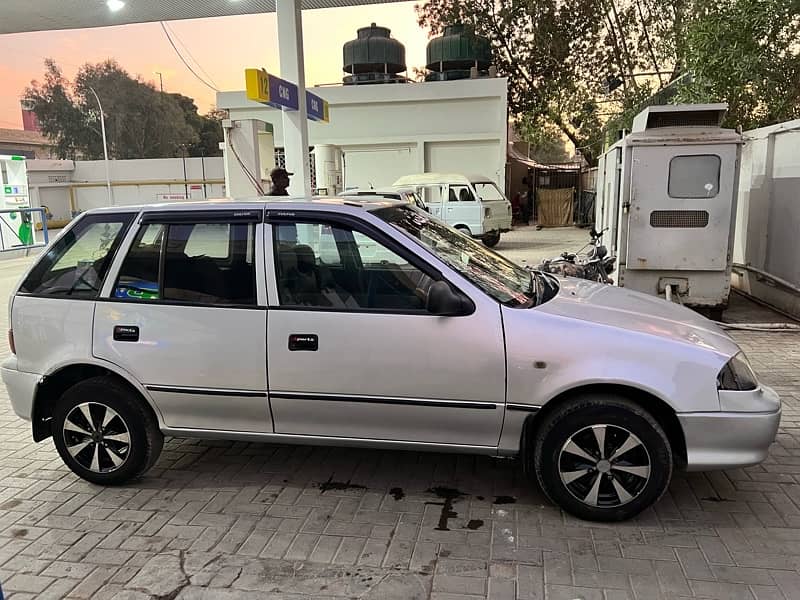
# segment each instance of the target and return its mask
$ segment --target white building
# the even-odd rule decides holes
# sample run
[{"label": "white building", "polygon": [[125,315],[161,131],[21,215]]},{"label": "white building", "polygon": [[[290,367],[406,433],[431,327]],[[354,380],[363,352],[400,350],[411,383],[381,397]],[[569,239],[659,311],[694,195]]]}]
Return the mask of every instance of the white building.
[{"label": "white building", "polygon": [[[507,123],[507,80],[503,78],[484,78],[441,82],[350,85],[314,88],[313,92],[330,104],[330,123],[309,122],[309,143],[319,152],[320,146],[325,147],[325,156],[331,157],[331,149],[341,163],[340,189],[389,185],[402,175],[435,171],[486,175],[503,187],[505,182]],[[229,110],[232,122],[253,119],[269,123],[273,127],[275,148],[284,146],[282,111],[248,100],[244,91],[218,93],[217,107]],[[226,151],[226,173],[230,171],[229,195],[254,195],[255,188],[245,177],[236,158]],[[317,158],[317,188],[327,187],[329,194],[335,191],[321,176],[324,166]],[[271,163],[262,159],[260,167],[263,180]],[[240,156],[248,150],[239,148]]]}]

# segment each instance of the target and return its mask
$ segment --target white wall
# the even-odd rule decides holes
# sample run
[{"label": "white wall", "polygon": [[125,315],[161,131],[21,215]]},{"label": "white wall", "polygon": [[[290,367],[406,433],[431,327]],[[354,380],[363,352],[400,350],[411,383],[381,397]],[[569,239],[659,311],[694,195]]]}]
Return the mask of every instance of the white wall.
[{"label": "white wall", "polygon": [[[800,151],[800,119],[773,126],[745,132],[745,143],[742,156],[733,259],[735,263],[748,264],[789,282],[795,286],[800,286]],[[734,286],[794,315],[800,316],[800,296],[758,275],[734,268],[733,282]]]},{"label": "white wall", "polygon": [[[502,78],[440,82],[324,87],[313,88],[313,92],[330,103],[330,123],[309,123],[310,144],[334,144],[344,151],[346,186],[363,185],[370,180],[375,186],[391,184],[398,176],[427,171],[426,156],[436,156],[435,163],[449,167],[442,170],[485,175],[503,186],[505,177],[507,122],[507,80]],[[271,123],[274,128],[275,146],[283,146],[283,119],[280,111],[248,100],[244,91],[222,92],[217,95],[217,106],[228,109],[232,120],[255,118]],[[392,160],[393,152],[399,163]],[[365,154],[374,149],[374,155]],[[447,157],[448,148],[452,158]]]},{"label": "white wall", "polygon": [[[187,186],[189,199],[200,199],[204,198],[203,181],[203,168],[205,168],[205,197],[225,197],[223,166],[223,159],[219,157],[203,158],[186,158],[186,179],[188,183],[184,183],[183,159],[160,159],[110,160],[110,177],[112,185],[113,203],[120,206],[160,202],[165,200],[165,194],[175,200],[185,196]],[[72,213],[109,205],[104,161],[27,160],[31,202],[35,206],[47,205],[55,220],[71,219]]]}]

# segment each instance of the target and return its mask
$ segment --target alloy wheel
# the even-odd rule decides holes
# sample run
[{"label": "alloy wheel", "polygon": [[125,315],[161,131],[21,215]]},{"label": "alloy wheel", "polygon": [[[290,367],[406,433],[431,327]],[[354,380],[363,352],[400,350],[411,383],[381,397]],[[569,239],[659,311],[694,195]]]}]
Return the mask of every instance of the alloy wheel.
[{"label": "alloy wheel", "polygon": [[631,502],[645,489],[651,473],[651,460],[647,449],[637,436],[625,428],[617,425],[599,424],[583,428],[569,437],[559,453],[558,462],[559,475],[563,484],[574,497],[588,506],[599,508],[615,508]]},{"label": "alloy wheel", "polygon": [[102,403],[94,402],[80,403],[71,409],[64,421],[63,434],[67,451],[80,466],[95,473],[108,473],[119,469],[126,461],[130,453],[131,443],[130,431],[126,422],[116,411]]}]

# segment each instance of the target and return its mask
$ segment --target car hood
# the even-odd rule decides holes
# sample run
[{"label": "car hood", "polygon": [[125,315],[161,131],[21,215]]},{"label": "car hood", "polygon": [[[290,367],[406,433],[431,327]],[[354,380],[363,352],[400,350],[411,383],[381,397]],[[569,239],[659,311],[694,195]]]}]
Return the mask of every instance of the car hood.
[{"label": "car hood", "polygon": [[715,323],[688,308],[656,297],[614,286],[569,277],[559,279],[560,290],[556,296],[535,309],[547,313],[655,336],[711,350],[727,356],[734,356],[740,350],[735,342]]}]

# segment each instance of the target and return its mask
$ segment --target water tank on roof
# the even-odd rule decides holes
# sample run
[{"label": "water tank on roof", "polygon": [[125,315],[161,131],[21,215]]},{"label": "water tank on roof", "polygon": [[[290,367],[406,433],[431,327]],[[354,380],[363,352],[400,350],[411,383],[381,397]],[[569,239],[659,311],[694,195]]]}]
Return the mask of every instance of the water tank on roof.
[{"label": "water tank on roof", "polygon": [[462,24],[446,26],[442,35],[431,40],[428,44],[426,52],[427,61],[427,68],[430,72],[425,79],[429,81],[463,79],[470,78],[472,68],[476,69],[479,75],[486,75],[492,61],[491,45],[487,38],[477,35],[469,28]]},{"label": "water tank on roof", "polygon": [[344,84],[381,83],[407,81],[400,74],[406,70],[404,45],[398,41],[390,37],[390,29],[372,24],[368,27],[364,27],[357,30],[357,39],[345,43],[343,47],[343,70],[351,75],[345,76],[343,80]]}]

